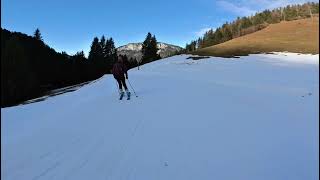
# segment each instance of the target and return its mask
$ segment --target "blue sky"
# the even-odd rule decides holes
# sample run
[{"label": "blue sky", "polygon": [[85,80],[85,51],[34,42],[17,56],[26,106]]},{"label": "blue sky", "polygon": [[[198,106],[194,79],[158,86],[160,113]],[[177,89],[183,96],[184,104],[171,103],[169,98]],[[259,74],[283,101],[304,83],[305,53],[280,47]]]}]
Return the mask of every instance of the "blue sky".
[{"label": "blue sky", "polygon": [[21,32],[32,35],[36,28],[40,29],[45,43],[52,47],[57,51],[65,51],[70,55],[82,50],[87,54],[90,48],[91,42],[95,36],[101,37],[103,35],[113,38],[117,47],[131,42],[139,42],[143,41],[148,31],[156,35],[158,41],[179,45],[184,47],[186,43],[198,37],[208,29],[219,27],[222,23],[233,20],[238,16],[246,16],[265,9],[278,7],[290,4],[303,3],[308,1],[304,0],[204,0],[122,0],[32,0],[1,0],[1,27],[13,31]]}]

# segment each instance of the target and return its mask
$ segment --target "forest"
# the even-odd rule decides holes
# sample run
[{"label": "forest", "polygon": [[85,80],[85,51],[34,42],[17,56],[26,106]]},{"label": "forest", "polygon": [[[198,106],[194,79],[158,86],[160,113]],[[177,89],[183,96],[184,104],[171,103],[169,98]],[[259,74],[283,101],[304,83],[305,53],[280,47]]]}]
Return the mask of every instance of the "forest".
[{"label": "forest", "polygon": [[[102,36],[101,38],[95,37],[93,39],[88,57],[86,58],[83,51],[78,52],[74,55],[69,55],[65,52],[57,52],[44,42],[39,29],[36,29],[33,36],[31,36],[18,32],[12,32],[1,28],[1,107],[8,107],[43,95],[51,90],[90,81],[109,73],[113,65],[117,59],[117,51],[113,39]],[[150,62],[160,58],[157,54],[156,37],[149,32],[143,46],[143,59],[141,64]],[[134,59],[128,59],[126,56],[122,56],[129,69],[138,65]]]},{"label": "forest", "polygon": [[251,33],[258,31],[266,27],[270,24],[278,23],[282,21],[288,21],[300,19],[305,18],[309,18],[313,16],[318,15],[319,11],[319,3],[311,2],[301,4],[293,5],[289,5],[283,8],[278,8],[271,10],[265,10],[254,15],[246,17],[239,17],[235,20],[231,22],[226,22],[220,27],[216,29],[212,29],[208,31],[201,37],[186,44],[186,52],[188,52],[222,43],[235,38]]}]

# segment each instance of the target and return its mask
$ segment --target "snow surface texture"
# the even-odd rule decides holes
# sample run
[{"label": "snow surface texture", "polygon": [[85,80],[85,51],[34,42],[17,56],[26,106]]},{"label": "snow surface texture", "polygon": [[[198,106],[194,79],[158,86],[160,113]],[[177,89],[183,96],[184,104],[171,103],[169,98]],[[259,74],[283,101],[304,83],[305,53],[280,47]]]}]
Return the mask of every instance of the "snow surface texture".
[{"label": "snow surface texture", "polygon": [[319,178],[318,163],[319,141],[319,85],[318,81],[319,55],[301,55],[289,53],[279,53],[264,55],[252,55],[235,59],[210,58],[196,61],[187,59],[187,55],[175,56],[142,66],[140,70],[135,69],[129,70],[129,78],[139,97],[137,99],[132,93],[132,99],[119,101],[116,83],[112,76],[106,75],[98,81],[85,86],[76,91],[49,98],[45,101],[21,106],[1,109],[1,179],[6,180],[64,180],[162,180],[166,179],[179,180],[240,180],[315,180]]}]

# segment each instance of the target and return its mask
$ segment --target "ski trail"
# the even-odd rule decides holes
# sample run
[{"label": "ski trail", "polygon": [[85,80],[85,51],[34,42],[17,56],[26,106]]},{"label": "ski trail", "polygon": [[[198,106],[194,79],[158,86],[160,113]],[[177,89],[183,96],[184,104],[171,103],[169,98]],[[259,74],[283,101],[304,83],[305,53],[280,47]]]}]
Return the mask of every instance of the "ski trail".
[{"label": "ski trail", "polygon": [[[41,102],[17,107],[1,109],[1,178],[8,180],[119,180],[208,179],[270,179],[317,179],[318,175],[318,128],[319,78],[313,75],[319,73],[319,65],[303,64],[308,55],[299,56],[290,55],[290,58],[300,60],[301,64],[284,61],[280,67],[277,63],[279,59],[275,60],[267,56],[250,55],[236,60],[212,57],[194,64],[192,60],[186,60],[187,56],[176,56],[145,65],[140,71],[130,70],[130,79],[139,97],[123,102],[118,100],[117,87],[111,75],[106,75],[98,81],[73,92],[60,95]],[[315,55],[308,60],[319,61]]]},{"label": "ski trail", "polygon": [[110,173],[106,176],[106,180],[110,180],[114,179],[113,176],[115,169],[116,171],[117,166],[120,171],[120,167],[119,167],[125,159],[125,155],[126,155],[128,151],[128,146],[129,148],[132,144],[134,140],[134,138],[139,128],[143,122],[144,120],[144,118],[140,118],[137,122],[133,128],[130,136],[128,140],[123,143],[121,147],[121,151],[119,160],[117,160],[116,164],[113,165],[111,170]]},{"label": "ski trail", "polygon": [[104,144],[104,136],[101,136],[96,142],[94,145],[89,148],[87,152],[84,153],[83,160],[81,162],[71,169],[70,169],[68,173],[67,172],[63,179],[70,179],[70,175],[71,176],[76,172],[80,170],[86,166],[90,160],[91,157],[95,154],[94,152],[98,150],[99,150],[98,146],[103,146]]}]

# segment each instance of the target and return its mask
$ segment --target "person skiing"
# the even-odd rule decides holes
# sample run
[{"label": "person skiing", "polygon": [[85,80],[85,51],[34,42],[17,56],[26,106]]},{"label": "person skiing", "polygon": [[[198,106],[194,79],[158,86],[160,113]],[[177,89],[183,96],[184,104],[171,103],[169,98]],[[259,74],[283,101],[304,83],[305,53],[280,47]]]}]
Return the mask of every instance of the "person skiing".
[{"label": "person skiing", "polygon": [[128,79],[128,74],[127,72],[128,70],[125,64],[124,63],[123,58],[120,56],[118,56],[118,58],[117,62],[113,65],[112,72],[112,73],[114,77],[117,81],[118,82],[119,90],[120,100],[124,95],[124,93],[122,87],[123,86],[129,100],[130,97],[130,92],[127,87],[125,80],[126,79]]}]

